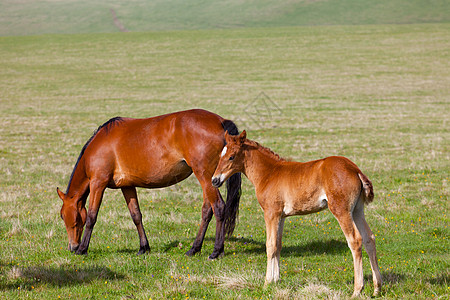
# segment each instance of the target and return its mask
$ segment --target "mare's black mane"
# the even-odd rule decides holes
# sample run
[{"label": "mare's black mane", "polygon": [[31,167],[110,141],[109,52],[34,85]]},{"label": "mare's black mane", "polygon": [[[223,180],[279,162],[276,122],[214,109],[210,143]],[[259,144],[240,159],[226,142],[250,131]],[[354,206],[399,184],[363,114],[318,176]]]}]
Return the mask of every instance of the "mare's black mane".
[{"label": "mare's black mane", "polygon": [[85,144],[83,147],[77,160],[72,173],[67,187],[66,193],[66,195],[69,190],[74,174],[79,162],[85,151],[87,147],[90,143],[92,140],[101,129],[105,128],[107,134],[109,131],[115,123],[124,121],[122,117],[115,117],[110,119],[106,122],[97,128],[93,133],[93,134]]}]

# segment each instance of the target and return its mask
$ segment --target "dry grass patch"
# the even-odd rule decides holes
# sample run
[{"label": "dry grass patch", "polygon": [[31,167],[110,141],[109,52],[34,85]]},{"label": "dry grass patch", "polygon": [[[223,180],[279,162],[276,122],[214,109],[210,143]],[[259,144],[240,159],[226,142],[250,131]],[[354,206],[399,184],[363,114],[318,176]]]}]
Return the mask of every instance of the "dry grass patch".
[{"label": "dry grass patch", "polygon": [[316,299],[326,299],[330,300],[347,299],[346,295],[344,295],[341,291],[337,291],[332,289],[327,286],[322,284],[309,282],[307,285],[296,288],[275,288],[274,299],[278,300],[299,299],[303,300]]}]

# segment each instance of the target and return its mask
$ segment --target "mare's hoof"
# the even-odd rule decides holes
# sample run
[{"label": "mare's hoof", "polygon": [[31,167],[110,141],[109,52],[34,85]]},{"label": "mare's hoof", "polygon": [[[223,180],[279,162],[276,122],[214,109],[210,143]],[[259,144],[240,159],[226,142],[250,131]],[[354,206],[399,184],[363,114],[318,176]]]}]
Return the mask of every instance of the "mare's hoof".
[{"label": "mare's hoof", "polygon": [[138,253],[138,255],[141,255],[147,253],[145,252],[150,252],[150,248],[147,244],[146,246],[140,247],[140,249]]},{"label": "mare's hoof", "polygon": [[79,249],[73,253],[76,255],[87,255],[87,249],[83,250],[82,251],[79,247]]},{"label": "mare's hoof", "polygon": [[208,260],[212,261],[216,259],[218,259],[224,256],[224,251],[221,251],[223,252],[215,253],[213,252],[208,258]]},{"label": "mare's hoof", "polygon": [[197,250],[193,248],[190,249],[190,250],[185,253],[185,255],[190,257],[193,256],[199,252],[201,251],[199,250]]}]

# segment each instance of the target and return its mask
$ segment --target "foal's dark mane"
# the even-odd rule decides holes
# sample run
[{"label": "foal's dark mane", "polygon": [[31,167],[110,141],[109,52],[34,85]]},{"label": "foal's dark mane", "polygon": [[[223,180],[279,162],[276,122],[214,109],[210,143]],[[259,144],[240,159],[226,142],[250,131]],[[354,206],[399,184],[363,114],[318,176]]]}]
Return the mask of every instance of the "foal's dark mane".
[{"label": "foal's dark mane", "polygon": [[264,153],[268,155],[274,159],[278,161],[287,161],[276,153],[272,151],[272,150],[268,148],[263,146],[257,142],[247,139],[245,142],[245,144],[251,147],[254,147],[260,150]]},{"label": "foal's dark mane", "polygon": [[106,133],[110,132],[109,131],[115,124],[123,121],[123,117],[115,117],[110,119],[106,122],[97,128],[93,133],[93,134],[88,140],[83,147],[77,160],[72,173],[67,187],[66,193],[66,195],[69,190],[75,171],[77,168],[78,164],[82,157],[87,147],[90,143],[92,140],[101,129],[105,128]]}]

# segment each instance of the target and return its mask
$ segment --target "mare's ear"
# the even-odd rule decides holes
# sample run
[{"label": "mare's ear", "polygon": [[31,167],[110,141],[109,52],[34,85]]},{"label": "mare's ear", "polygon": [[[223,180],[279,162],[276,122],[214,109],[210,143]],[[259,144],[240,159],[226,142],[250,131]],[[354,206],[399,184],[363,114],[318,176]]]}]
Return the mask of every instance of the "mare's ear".
[{"label": "mare's ear", "polygon": [[239,136],[239,140],[240,144],[243,144],[245,142],[246,138],[246,132],[244,129],[241,134]]},{"label": "mare's ear", "polygon": [[61,200],[64,200],[65,196],[65,194],[58,188],[60,187],[57,187],[57,191],[58,195]]}]

